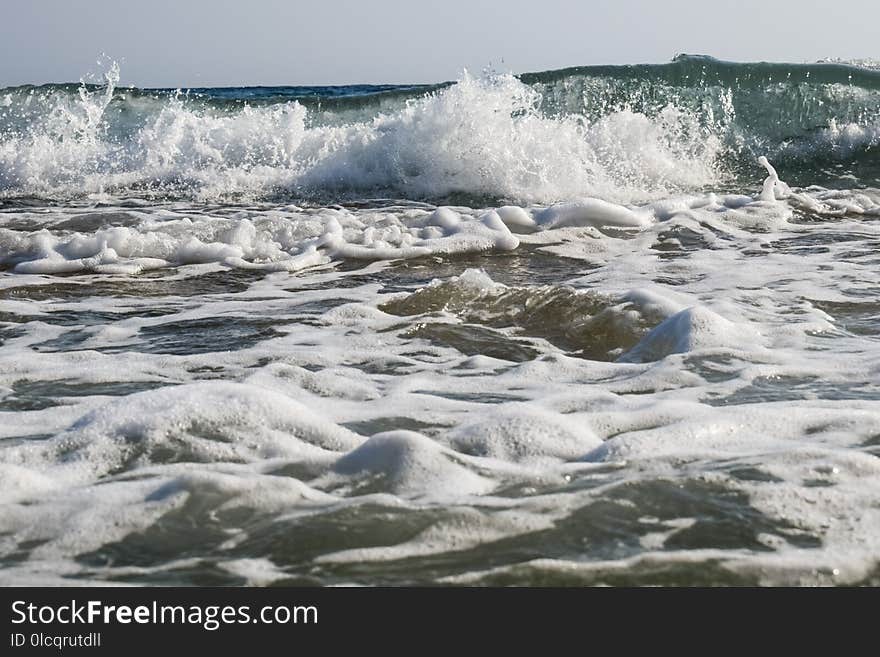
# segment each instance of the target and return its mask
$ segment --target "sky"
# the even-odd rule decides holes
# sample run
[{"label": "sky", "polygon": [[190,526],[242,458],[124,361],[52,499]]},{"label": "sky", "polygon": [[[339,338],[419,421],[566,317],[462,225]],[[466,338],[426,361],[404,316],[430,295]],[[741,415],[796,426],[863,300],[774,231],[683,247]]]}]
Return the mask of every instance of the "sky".
[{"label": "sky", "polygon": [[123,84],[145,87],[277,85],[432,82],[457,79],[463,69],[478,71],[489,66],[499,71],[524,72],[593,64],[656,63],[668,61],[677,53],[704,54],[735,61],[815,61],[822,58],[880,59],[880,3],[875,0],[599,0],[442,0],[432,3],[399,0],[0,0],[0,86],[79,81],[82,77],[105,69],[96,62],[103,53],[121,64]]}]

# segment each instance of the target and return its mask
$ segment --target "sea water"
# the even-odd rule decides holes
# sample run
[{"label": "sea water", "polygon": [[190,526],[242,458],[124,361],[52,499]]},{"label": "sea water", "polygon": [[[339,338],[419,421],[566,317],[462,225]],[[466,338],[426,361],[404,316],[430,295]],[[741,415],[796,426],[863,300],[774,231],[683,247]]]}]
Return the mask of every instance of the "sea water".
[{"label": "sea water", "polygon": [[0,89],[0,582],[6,584],[106,583],[167,584],[877,584],[880,567],[880,72],[870,63],[740,64],[686,55],[664,65],[578,68],[514,76],[489,71],[440,85],[162,90],[124,87],[114,64],[97,83]]}]

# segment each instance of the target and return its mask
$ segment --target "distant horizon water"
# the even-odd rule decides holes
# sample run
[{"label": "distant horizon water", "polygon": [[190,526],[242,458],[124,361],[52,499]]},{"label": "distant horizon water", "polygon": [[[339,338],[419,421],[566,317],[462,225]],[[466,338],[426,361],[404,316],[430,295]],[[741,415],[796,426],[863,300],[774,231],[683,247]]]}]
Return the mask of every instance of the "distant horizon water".
[{"label": "distant horizon water", "polygon": [[[424,79],[385,81],[374,79],[362,79],[345,82],[322,82],[318,80],[262,82],[258,80],[242,80],[217,84],[207,84],[202,81],[196,81],[165,84],[141,85],[134,82],[121,82],[119,86],[128,88],[133,87],[147,90],[276,88],[295,87],[317,88],[348,87],[419,87],[427,85],[452,83],[465,74],[507,74],[517,76],[532,75],[554,71],[564,71],[582,68],[609,69],[620,68],[662,66],[681,58],[707,59],[726,64],[789,64],[795,66],[819,64],[846,65],[871,69],[880,69],[880,60],[868,57],[845,58],[828,56],[815,59],[773,61],[760,59],[729,60],[706,53],[692,53],[676,52],[668,58],[654,61],[610,62],[587,64],[573,62],[544,70],[534,69],[514,70],[505,66],[503,60],[499,62],[488,61],[483,65],[473,70],[463,65],[458,71],[458,75],[436,80]],[[24,81],[13,84],[6,84],[0,78],[0,88],[27,86],[101,84],[101,71],[113,64],[117,65],[121,70],[125,70],[125,58],[118,58],[102,53],[95,61],[94,69],[73,79],[62,80]]]}]

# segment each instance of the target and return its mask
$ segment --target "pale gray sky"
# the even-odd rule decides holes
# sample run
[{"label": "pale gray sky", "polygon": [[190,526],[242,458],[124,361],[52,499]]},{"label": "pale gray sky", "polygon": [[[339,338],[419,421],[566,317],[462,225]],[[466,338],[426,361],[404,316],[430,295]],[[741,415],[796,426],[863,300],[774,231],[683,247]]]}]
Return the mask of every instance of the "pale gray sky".
[{"label": "pale gray sky", "polygon": [[412,0],[77,0],[0,0],[0,85],[76,81],[86,73],[99,70],[95,61],[102,52],[122,63],[122,83],[147,86],[277,85],[430,82],[457,78],[462,69],[480,70],[491,62],[498,70],[521,72],[590,64],[664,62],[680,51],[734,60],[812,61],[825,57],[880,59],[880,2],[873,0],[608,0],[594,2],[570,0],[441,0],[429,3]]}]

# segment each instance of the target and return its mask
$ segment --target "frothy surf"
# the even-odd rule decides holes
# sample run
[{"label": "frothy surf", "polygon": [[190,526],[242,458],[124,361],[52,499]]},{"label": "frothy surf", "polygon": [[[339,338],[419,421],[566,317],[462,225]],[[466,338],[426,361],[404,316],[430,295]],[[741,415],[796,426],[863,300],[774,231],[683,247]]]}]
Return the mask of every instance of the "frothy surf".
[{"label": "frothy surf", "polygon": [[[877,148],[880,122],[880,75],[875,70],[836,64],[785,66],[734,65],[706,58],[683,57],[670,64],[650,67],[598,67],[516,76],[501,74],[465,75],[455,84],[412,88],[298,88],[174,91],[121,88],[119,67],[110,67],[103,86],[53,85],[0,89],[0,191],[5,197],[81,197],[90,193],[169,198],[274,200],[277,196],[335,201],[374,195],[435,201],[457,196],[473,200],[551,203],[586,194],[624,201],[643,200],[712,185],[730,185],[759,154],[790,162],[817,184],[839,175],[876,178],[877,168],[863,159]],[[829,174],[828,167],[849,160],[852,170]]]},{"label": "frothy surf", "polygon": [[102,85],[26,87],[0,90],[0,579],[4,584],[86,582],[221,584],[835,584],[878,583],[880,472],[880,332],[876,246],[880,241],[876,154],[880,79],[875,69],[843,64],[748,65],[685,56],[662,66],[582,68],[534,74],[466,76],[455,84],[399,88],[189,90],[122,89],[114,66]]}]

